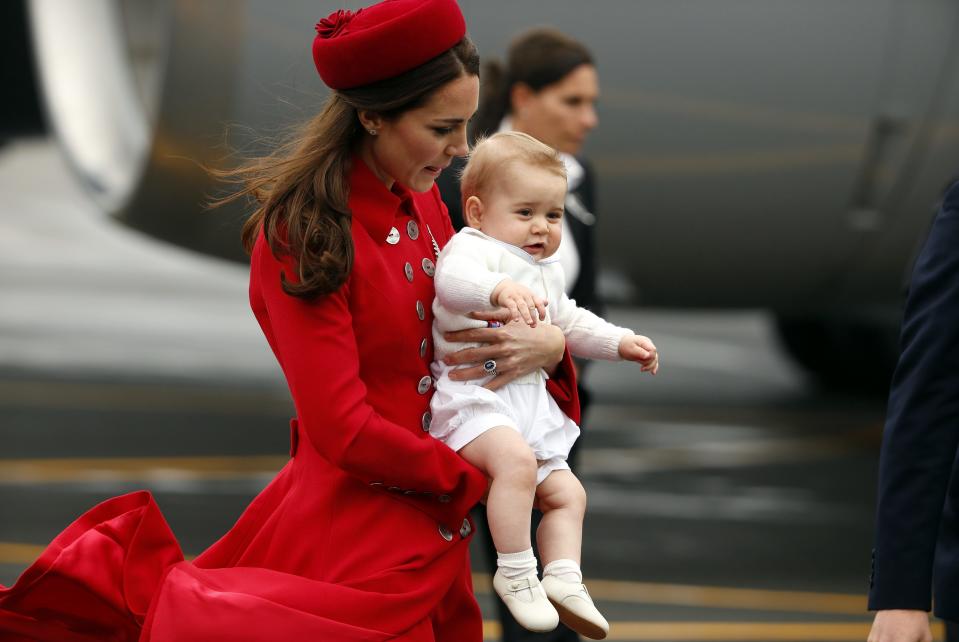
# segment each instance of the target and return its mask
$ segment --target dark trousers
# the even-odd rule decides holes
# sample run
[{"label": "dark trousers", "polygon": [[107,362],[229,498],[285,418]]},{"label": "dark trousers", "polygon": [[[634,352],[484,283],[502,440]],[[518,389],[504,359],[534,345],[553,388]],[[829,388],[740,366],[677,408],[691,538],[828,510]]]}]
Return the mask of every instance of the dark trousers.
[{"label": "dark trousers", "polygon": [[945,629],[946,633],[945,638],[946,642],[959,642],[959,622],[947,621],[944,620]]},{"label": "dark trousers", "polygon": [[[497,596],[495,600],[502,629],[502,642],[579,642],[581,637],[561,623],[554,631],[547,633],[536,633],[529,631],[518,624],[512,616],[503,602]],[[488,567],[491,572],[495,572],[497,555],[489,532],[485,507],[481,505],[474,509],[473,516],[478,529],[477,537],[483,538],[483,547],[486,551]],[[534,553],[539,561],[535,534],[542,516],[542,512],[534,510],[532,518],[531,539]],[[586,410],[589,404],[589,394],[580,384],[578,388],[581,408],[581,415],[585,416]],[[582,434],[573,447],[567,461],[575,472],[577,456],[582,438]]]}]

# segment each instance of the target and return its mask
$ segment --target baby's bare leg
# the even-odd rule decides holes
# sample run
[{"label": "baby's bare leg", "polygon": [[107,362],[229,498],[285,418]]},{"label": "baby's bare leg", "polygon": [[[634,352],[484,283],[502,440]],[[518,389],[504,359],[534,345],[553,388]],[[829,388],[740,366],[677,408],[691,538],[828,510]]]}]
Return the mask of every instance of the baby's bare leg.
[{"label": "baby's bare leg", "polygon": [[537,464],[534,454],[518,432],[508,426],[497,426],[487,431],[459,450],[460,454],[487,474],[491,480],[487,503],[488,522],[497,553],[497,570],[493,578],[493,589],[502,600],[518,623],[531,631],[548,632],[557,626],[559,618],[537,576],[537,566],[530,539],[530,523],[537,476]]},{"label": "baby's bare leg", "polygon": [[544,566],[550,562],[561,559],[572,560],[579,564],[581,556],[582,530],[586,507],[586,494],[582,485],[570,470],[555,470],[537,487],[536,494],[539,507],[543,515],[537,534],[540,559]]},{"label": "baby's bare leg", "polygon": [[485,473],[492,480],[487,501],[487,516],[491,534],[496,550],[500,553],[524,552],[531,547],[530,534],[531,513],[536,484],[537,462],[531,450],[519,433],[510,427],[498,426],[487,431],[458,451],[462,457]]},{"label": "baby's bare leg", "polygon": [[581,549],[582,527],[586,506],[586,494],[578,479],[568,470],[558,470],[552,472],[537,488],[537,498],[544,515],[537,533],[540,553],[544,568],[542,585],[551,603],[555,605],[561,621],[575,631],[591,639],[605,639],[609,630],[609,623],[596,608],[583,584],[582,572],[579,566]]}]

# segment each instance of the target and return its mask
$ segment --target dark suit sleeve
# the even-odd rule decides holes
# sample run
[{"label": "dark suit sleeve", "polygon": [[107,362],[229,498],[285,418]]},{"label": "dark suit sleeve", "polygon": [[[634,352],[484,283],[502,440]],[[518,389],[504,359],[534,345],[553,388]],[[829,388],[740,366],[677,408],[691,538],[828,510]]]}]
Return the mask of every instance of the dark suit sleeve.
[{"label": "dark suit sleeve", "polygon": [[[604,313],[604,307],[598,293],[598,276],[596,242],[596,224],[590,225],[583,222],[570,215],[568,221],[580,260],[580,270],[569,296],[579,305],[602,317]],[[590,164],[585,158],[577,157],[584,170],[584,177],[574,193],[589,212],[597,216],[594,173]]]},{"label": "dark suit sleeve", "polygon": [[890,393],[880,461],[876,535],[869,599],[869,609],[930,609],[934,554],[944,503],[959,439],[959,184],[954,184],[948,192],[915,265],[906,303],[901,334],[901,356],[894,375]]},{"label": "dark suit sleeve", "polygon": [[597,206],[596,200],[595,181],[595,174],[591,162],[586,158],[577,156],[577,160],[583,168],[584,172],[584,176],[582,182],[577,191],[583,203],[588,210],[595,214]]},{"label": "dark suit sleeve", "polygon": [[455,230],[461,229],[464,224],[462,209],[460,185],[459,176],[465,164],[465,158],[455,156],[450,166],[444,170],[436,182],[439,188],[441,197],[447,208]]}]

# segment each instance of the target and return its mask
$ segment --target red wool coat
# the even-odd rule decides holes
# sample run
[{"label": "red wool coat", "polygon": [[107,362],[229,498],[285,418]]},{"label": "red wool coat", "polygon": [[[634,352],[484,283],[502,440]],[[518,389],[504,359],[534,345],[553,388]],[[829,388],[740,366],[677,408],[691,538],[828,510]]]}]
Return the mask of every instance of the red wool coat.
[{"label": "red wool coat", "polygon": [[[253,310],[287,378],[298,416],[291,423],[291,461],[254,500],[231,531],[192,563],[183,562],[176,542],[147,492],[111,499],[90,511],[60,535],[11,589],[0,588],[0,639],[90,640],[94,639],[192,642],[299,639],[349,641],[481,642],[482,619],[472,592],[467,547],[473,528],[467,514],[486,490],[485,476],[428,433],[430,381],[433,236],[440,247],[454,234],[437,189],[418,195],[397,185],[390,192],[357,157],[351,174],[351,200],[355,262],[345,286],[312,302],[289,296],[281,290],[280,275],[295,279],[294,261],[274,257],[261,234],[251,260],[250,296]],[[575,419],[579,412],[569,354],[549,387],[562,408]]]}]

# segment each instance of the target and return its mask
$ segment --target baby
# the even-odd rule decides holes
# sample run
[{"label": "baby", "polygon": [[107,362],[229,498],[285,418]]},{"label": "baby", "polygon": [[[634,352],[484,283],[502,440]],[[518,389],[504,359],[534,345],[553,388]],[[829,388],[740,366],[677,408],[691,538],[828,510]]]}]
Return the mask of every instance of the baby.
[{"label": "baby", "polygon": [[[560,242],[567,184],[564,163],[556,151],[524,133],[501,132],[475,145],[461,179],[464,218],[468,226],[455,235],[439,255],[435,273],[434,334],[436,361],[431,365],[437,388],[431,402],[432,421],[430,431],[491,478],[487,507],[489,526],[498,557],[493,587],[519,623],[532,631],[551,631],[559,621],[593,640],[607,637],[608,623],[595,607],[583,584],[579,565],[586,494],[565,460],[580,431],[546,391],[544,372],[525,375],[494,391],[483,387],[496,374],[493,360],[484,365],[489,377],[461,383],[450,379],[443,357],[469,344],[452,344],[444,339],[444,332],[488,325],[467,315],[472,312],[508,307],[514,319],[533,325],[542,321],[560,327],[573,356],[611,360],[626,359],[641,362],[643,371],[658,372],[658,353],[651,340],[611,324],[577,305],[564,294],[564,276],[556,254]],[[530,539],[530,522],[534,499],[544,514],[536,535],[545,569],[540,583]]]}]

